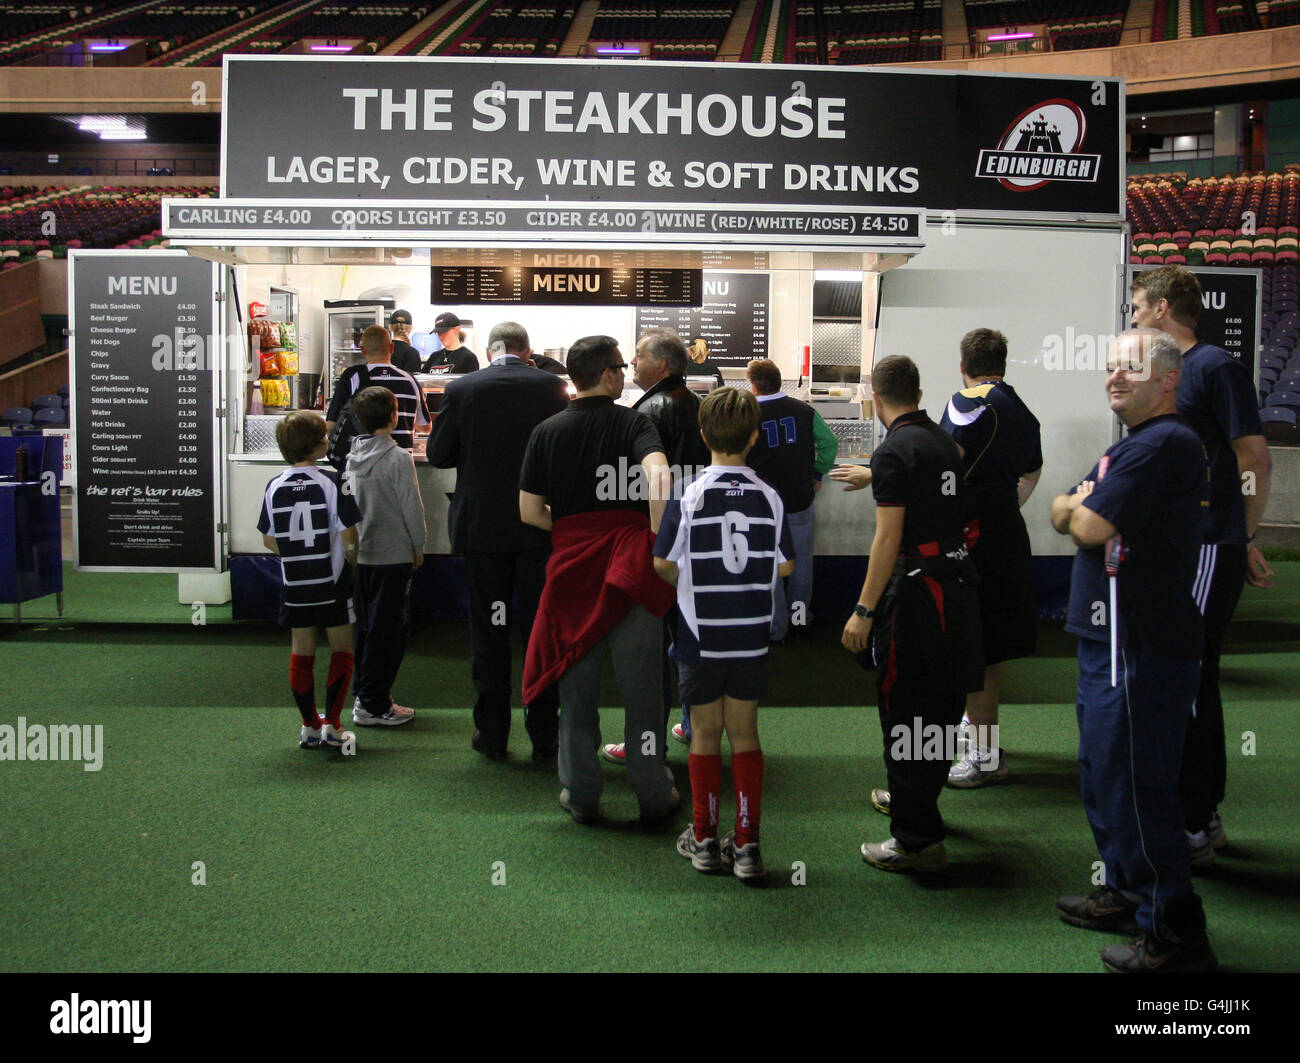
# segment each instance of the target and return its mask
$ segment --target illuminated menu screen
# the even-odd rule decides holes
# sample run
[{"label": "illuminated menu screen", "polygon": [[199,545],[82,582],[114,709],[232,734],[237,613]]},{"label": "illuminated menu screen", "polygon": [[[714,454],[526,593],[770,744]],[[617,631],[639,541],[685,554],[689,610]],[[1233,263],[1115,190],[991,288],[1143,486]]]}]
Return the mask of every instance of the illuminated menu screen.
[{"label": "illuminated menu screen", "polygon": [[769,297],[769,277],[764,274],[717,272],[710,270],[704,275],[702,305],[691,309],[663,309],[645,306],[638,308],[636,328],[638,336],[653,327],[669,328],[688,342],[696,336],[702,336],[709,345],[711,361],[720,366],[743,368],[751,359],[769,357],[768,305]]}]

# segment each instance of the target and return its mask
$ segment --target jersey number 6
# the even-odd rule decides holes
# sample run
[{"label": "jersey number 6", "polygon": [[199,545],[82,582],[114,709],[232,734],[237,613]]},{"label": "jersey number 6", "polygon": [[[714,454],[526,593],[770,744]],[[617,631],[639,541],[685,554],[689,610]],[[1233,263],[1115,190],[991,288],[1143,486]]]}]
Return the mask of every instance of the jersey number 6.
[{"label": "jersey number 6", "polygon": [[749,528],[749,518],[744,514],[733,511],[729,511],[724,514],[721,524],[721,549],[724,566],[729,573],[738,574],[745,570],[749,559],[749,545],[745,535]]}]

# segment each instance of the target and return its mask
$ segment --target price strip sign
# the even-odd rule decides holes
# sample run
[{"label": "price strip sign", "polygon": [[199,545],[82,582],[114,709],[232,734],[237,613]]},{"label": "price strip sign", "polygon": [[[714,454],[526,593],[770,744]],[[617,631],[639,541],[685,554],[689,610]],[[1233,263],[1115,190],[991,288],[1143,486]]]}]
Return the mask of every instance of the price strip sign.
[{"label": "price strip sign", "polygon": [[74,512],[77,569],[87,571],[208,572],[220,570],[216,405],[220,359],[216,335],[216,265],[177,251],[77,251],[70,254],[71,403],[74,414],[77,473]]},{"label": "price strip sign", "polygon": [[418,246],[494,244],[507,240],[536,247],[560,241],[572,246],[615,244],[625,248],[646,245],[709,247],[722,244],[773,247],[833,247],[886,250],[923,246],[922,210],[839,207],[669,206],[634,202],[616,207],[576,202],[496,205],[489,203],[302,202],[185,199],[163,201],[164,232],[188,243],[255,243],[292,245],[305,241],[404,244]]}]

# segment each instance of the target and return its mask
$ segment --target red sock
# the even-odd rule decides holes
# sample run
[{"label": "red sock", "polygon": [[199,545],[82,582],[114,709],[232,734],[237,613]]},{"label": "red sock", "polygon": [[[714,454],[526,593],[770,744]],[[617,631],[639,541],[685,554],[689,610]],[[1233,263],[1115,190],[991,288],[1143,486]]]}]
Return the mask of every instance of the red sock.
[{"label": "red sock", "polygon": [[354,668],[354,660],[351,652],[335,652],[331,656],[327,682],[327,721],[334,727],[341,727],[341,714],[351,681]]},{"label": "red sock", "polygon": [[720,789],[721,755],[700,755],[691,753],[688,758],[689,772],[692,790],[694,815],[694,833],[697,841],[717,838],[719,793]]},{"label": "red sock", "polygon": [[763,763],[763,755],[761,749],[733,754],[732,759],[733,781],[737,799],[737,813],[735,833],[735,845],[739,847],[759,840]]},{"label": "red sock", "polygon": [[314,656],[291,654],[290,661],[290,686],[301,715],[304,726],[314,729],[319,729],[322,722],[316,710],[314,694]]}]

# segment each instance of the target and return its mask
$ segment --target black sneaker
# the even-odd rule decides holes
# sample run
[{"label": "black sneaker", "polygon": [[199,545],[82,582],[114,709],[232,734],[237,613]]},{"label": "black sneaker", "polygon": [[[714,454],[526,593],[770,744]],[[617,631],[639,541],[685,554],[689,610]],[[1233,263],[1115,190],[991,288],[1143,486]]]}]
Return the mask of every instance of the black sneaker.
[{"label": "black sneaker", "polygon": [[596,825],[599,821],[598,811],[590,811],[582,810],[572,804],[568,789],[566,788],[561,790],[559,797],[559,803],[564,810],[569,813],[575,822],[581,825],[588,826]]},{"label": "black sneaker", "polygon": [[1137,906],[1119,891],[1110,887],[1101,887],[1085,897],[1066,897],[1058,900],[1056,906],[1062,921],[1073,926],[1102,931],[1136,935],[1141,932],[1136,920]]},{"label": "black sneaker", "polygon": [[1113,973],[1139,974],[1144,973],[1202,973],[1217,969],[1217,960],[1207,940],[1194,945],[1162,942],[1153,935],[1147,934],[1128,944],[1111,946],[1101,950],[1101,958],[1106,969]]},{"label": "black sneaker", "polygon": [[498,761],[507,758],[507,750],[497,750],[490,747],[485,736],[476,728],[471,737],[471,748],[488,759]]}]

